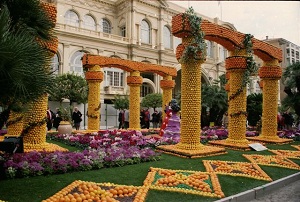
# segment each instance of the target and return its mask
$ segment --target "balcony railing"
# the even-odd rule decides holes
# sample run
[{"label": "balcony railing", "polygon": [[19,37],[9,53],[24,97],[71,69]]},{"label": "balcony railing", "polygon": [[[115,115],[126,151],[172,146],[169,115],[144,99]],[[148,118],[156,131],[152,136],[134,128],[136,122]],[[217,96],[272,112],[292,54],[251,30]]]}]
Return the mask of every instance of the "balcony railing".
[{"label": "balcony railing", "polygon": [[56,25],[55,30],[58,31],[66,32],[87,36],[98,38],[104,38],[112,41],[116,41],[128,43],[129,41],[129,39],[125,37],[117,35],[115,35],[98,31],[91,30],[83,28],[73,26],[65,24],[56,23]]}]

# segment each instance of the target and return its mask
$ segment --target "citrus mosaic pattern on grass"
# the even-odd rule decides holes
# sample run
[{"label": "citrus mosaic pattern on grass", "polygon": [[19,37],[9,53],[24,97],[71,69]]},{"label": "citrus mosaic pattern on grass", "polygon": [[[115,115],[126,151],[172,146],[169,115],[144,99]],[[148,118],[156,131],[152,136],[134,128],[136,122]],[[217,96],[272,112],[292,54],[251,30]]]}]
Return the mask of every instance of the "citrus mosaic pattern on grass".
[{"label": "citrus mosaic pattern on grass", "polygon": [[279,155],[249,155],[243,154],[243,156],[249,160],[251,162],[255,164],[257,164],[269,166],[282,167],[292,169],[300,170],[300,166],[292,161],[283,156]]},{"label": "citrus mosaic pattern on grass", "polygon": [[223,161],[213,160],[203,160],[204,165],[207,171],[209,172],[213,172],[217,174],[222,174],[236,176],[240,176],[244,177],[253,178],[260,180],[272,181],[272,180],[256,163],[243,162]]},{"label": "citrus mosaic pattern on grass", "polygon": [[184,170],[176,170],[156,168],[151,167],[147,176],[144,182],[144,186],[149,186],[150,190],[151,189],[166,191],[179,192],[187,194],[193,194],[211,197],[221,198],[225,197],[218,179],[216,174],[214,173],[196,171]]},{"label": "citrus mosaic pattern on grass", "polygon": [[[300,170],[300,166],[287,158],[299,158],[298,154],[300,151],[282,150],[269,150],[273,152],[276,151],[277,155],[243,155],[249,162],[219,161],[221,160],[203,160],[206,171],[178,170],[158,168],[150,167],[149,171],[144,181],[142,186],[124,185],[109,183],[102,183],[88,182],[79,180],[75,181],[52,196],[42,202],[78,201],[87,201],[136,202],[145,202],[149,190],[156,190],[198,195],[206,197],[219,198],[223,198],[226,196],[223,192],[217,174],[224,175],[252,178],[259,180],[272,181],[272,180],[258,165],[272,166],[284,168]],[[297,148],[300,146],[291,145]]]},{"label": "citrus mosaic pattern on grass", "polygon": [[143,187],[127,185],[121,185],[110,183],[99,183],[77,180],[72,183],[63,189],[47,199],[41,202],[51,202],[74,201],[90,201],[121,202],[131,201],[135,202],[139,202],[144,201],[147,191]]},{"label": "citrus mosaic pattern on grass", "polygon": [[283,150],[268,150],[271,152],[278,155],[281,155],[287,158],[300,159],[300,151]]}]

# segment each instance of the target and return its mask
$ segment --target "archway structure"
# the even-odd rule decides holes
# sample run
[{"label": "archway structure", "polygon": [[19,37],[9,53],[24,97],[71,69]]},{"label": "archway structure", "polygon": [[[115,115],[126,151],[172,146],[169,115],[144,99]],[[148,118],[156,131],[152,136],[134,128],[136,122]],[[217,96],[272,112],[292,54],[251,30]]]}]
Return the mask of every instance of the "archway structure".
[{"label": "archway structure", "polygon": [[264,97],[263,102],[262,133],[259,140],[263,140],[275,142],[284,142],[277,135],[277,109],[278,81],[281,77],[282,71],[279,64],[282,60],[282,53],[280,49],[262,41],[258,40],[247,34],[244,34],[202,19],[196,16],[191,9],[184,13],[178,14],[172,18],[172,31],[173,35],[182,39],[182,43],[176,48],[176,56],[182,67],[181,88],[182,92],[181,99],[181,133],[180,142],[176,145],[159,146],[160,149],[170,153],[191,157],[210,155],[222,153],[222,151],[200,144],[201,122],[200,118],[201,110],[201,65],[205,59],[205,48],[203,48],[203,39],[213,41],[223,46],[230,52],[230,56],[225,60],[225,65],[226,71],[230,74],[228,82],[229,122],[228,130],[229,134],[228,139],[209,142],[214,145],[219,145],[232,148],[246,150],[250,150],[249,144],[251,143],[246,137],[246,84],[245,79],[250,76],[247,74],[253,70],[253,59],[252,54],[255,54],[264,61],[263,67],[260,68],[259,75],[264,83],[263,93]]},{"label": "archway structure", "polygon": [[127,83],[130,87],[130,91],[129,118],[129,129],[140,130],[140,87],[143,83],[143,79],[140,75],[141,72],[152,72],[157,74],[163,77],[163,80],[160,81],[160,86],[163,90],[163,105],[167,104],[171,101],[172,97],[172,90],[175,85],[175,81],[171,79],[177,76],[177,72],[176,68],[172,67],[127,60],[122,59],[118,58],[113,58],[102,56],[97,55],[85,54],[82,61],[84,69],[87,69],[85,76],[87,80],[89,85],[88,106],[88,130],[94,130],[98,131],[100,128],[100,84],[103,80],[103,73],[100,68],[107,67],[112,67],[119,68],[125,71],[130,72],[130,76],[127,77]]}]

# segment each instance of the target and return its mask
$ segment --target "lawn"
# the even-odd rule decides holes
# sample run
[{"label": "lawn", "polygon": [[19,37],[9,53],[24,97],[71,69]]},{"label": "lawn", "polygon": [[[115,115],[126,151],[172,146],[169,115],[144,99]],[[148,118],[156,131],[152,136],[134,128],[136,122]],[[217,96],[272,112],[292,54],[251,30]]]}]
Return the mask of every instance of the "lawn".
[{"label": "lawn", "polygon": [[[243,151],[227,150],[227,154],[202,158],[189,159],[165,154],[162,154],[162,159],[158,161],[141,163],[142,164],[128,165],[121,167],[104,168],[97,170],[73,172],[71,173],[15,179],[4,180],[0,181],[0,199],[9,202],[39,202],[50,197],[76,180],[87,181],[101,183],[108,182],[123,185],[127,185],[142,186],[144,181],[147,176],[150,167],[177,170],[201,171],[205,172],[206,170],[202,160],[216,160],[242,162],[249,162],[246,158],[241,155],[246,154],[275,155],[269,151],[262,151],[258,152],[254,151]],[[246,177],[221,174],[217,174],[221,188],[226,197],[269,183],[268,181],[254,179]],[[154,190],[150,189],[147,194],[146,202],[183,201],[214,201],[218,199],[199,195],[182,193],[171,191]],[[299,170],[272,166],[258,165],[273,181],[290,175],[299,172]],[[284,145],[273,145],[267,144],[268,149],[291,150],[297,151],[292,145],[300,145],[299,140],[290,144]],[[62,146],[66,147],[70,150],[78,150],[70,146],[66,146],[62,143],[54,142]],[[300,165],[300,159],[289,159],[299,165]]]}]

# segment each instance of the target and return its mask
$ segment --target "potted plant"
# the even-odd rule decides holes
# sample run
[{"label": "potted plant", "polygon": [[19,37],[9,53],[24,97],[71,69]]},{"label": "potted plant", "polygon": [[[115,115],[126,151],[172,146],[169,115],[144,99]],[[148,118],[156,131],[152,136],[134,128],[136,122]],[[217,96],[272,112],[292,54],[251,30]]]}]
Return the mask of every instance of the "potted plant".
[{"label": "potted plant", "polygon": [[61,134],[71,134],[72,132],[72,127],[71,122],[72,124],[71,109],[72,111],[71,107],[62,107],[62,105],[59,109],[59,113],[58,111],[59,116],[61,119],[60,123],[58,127],[58,133]]}]

